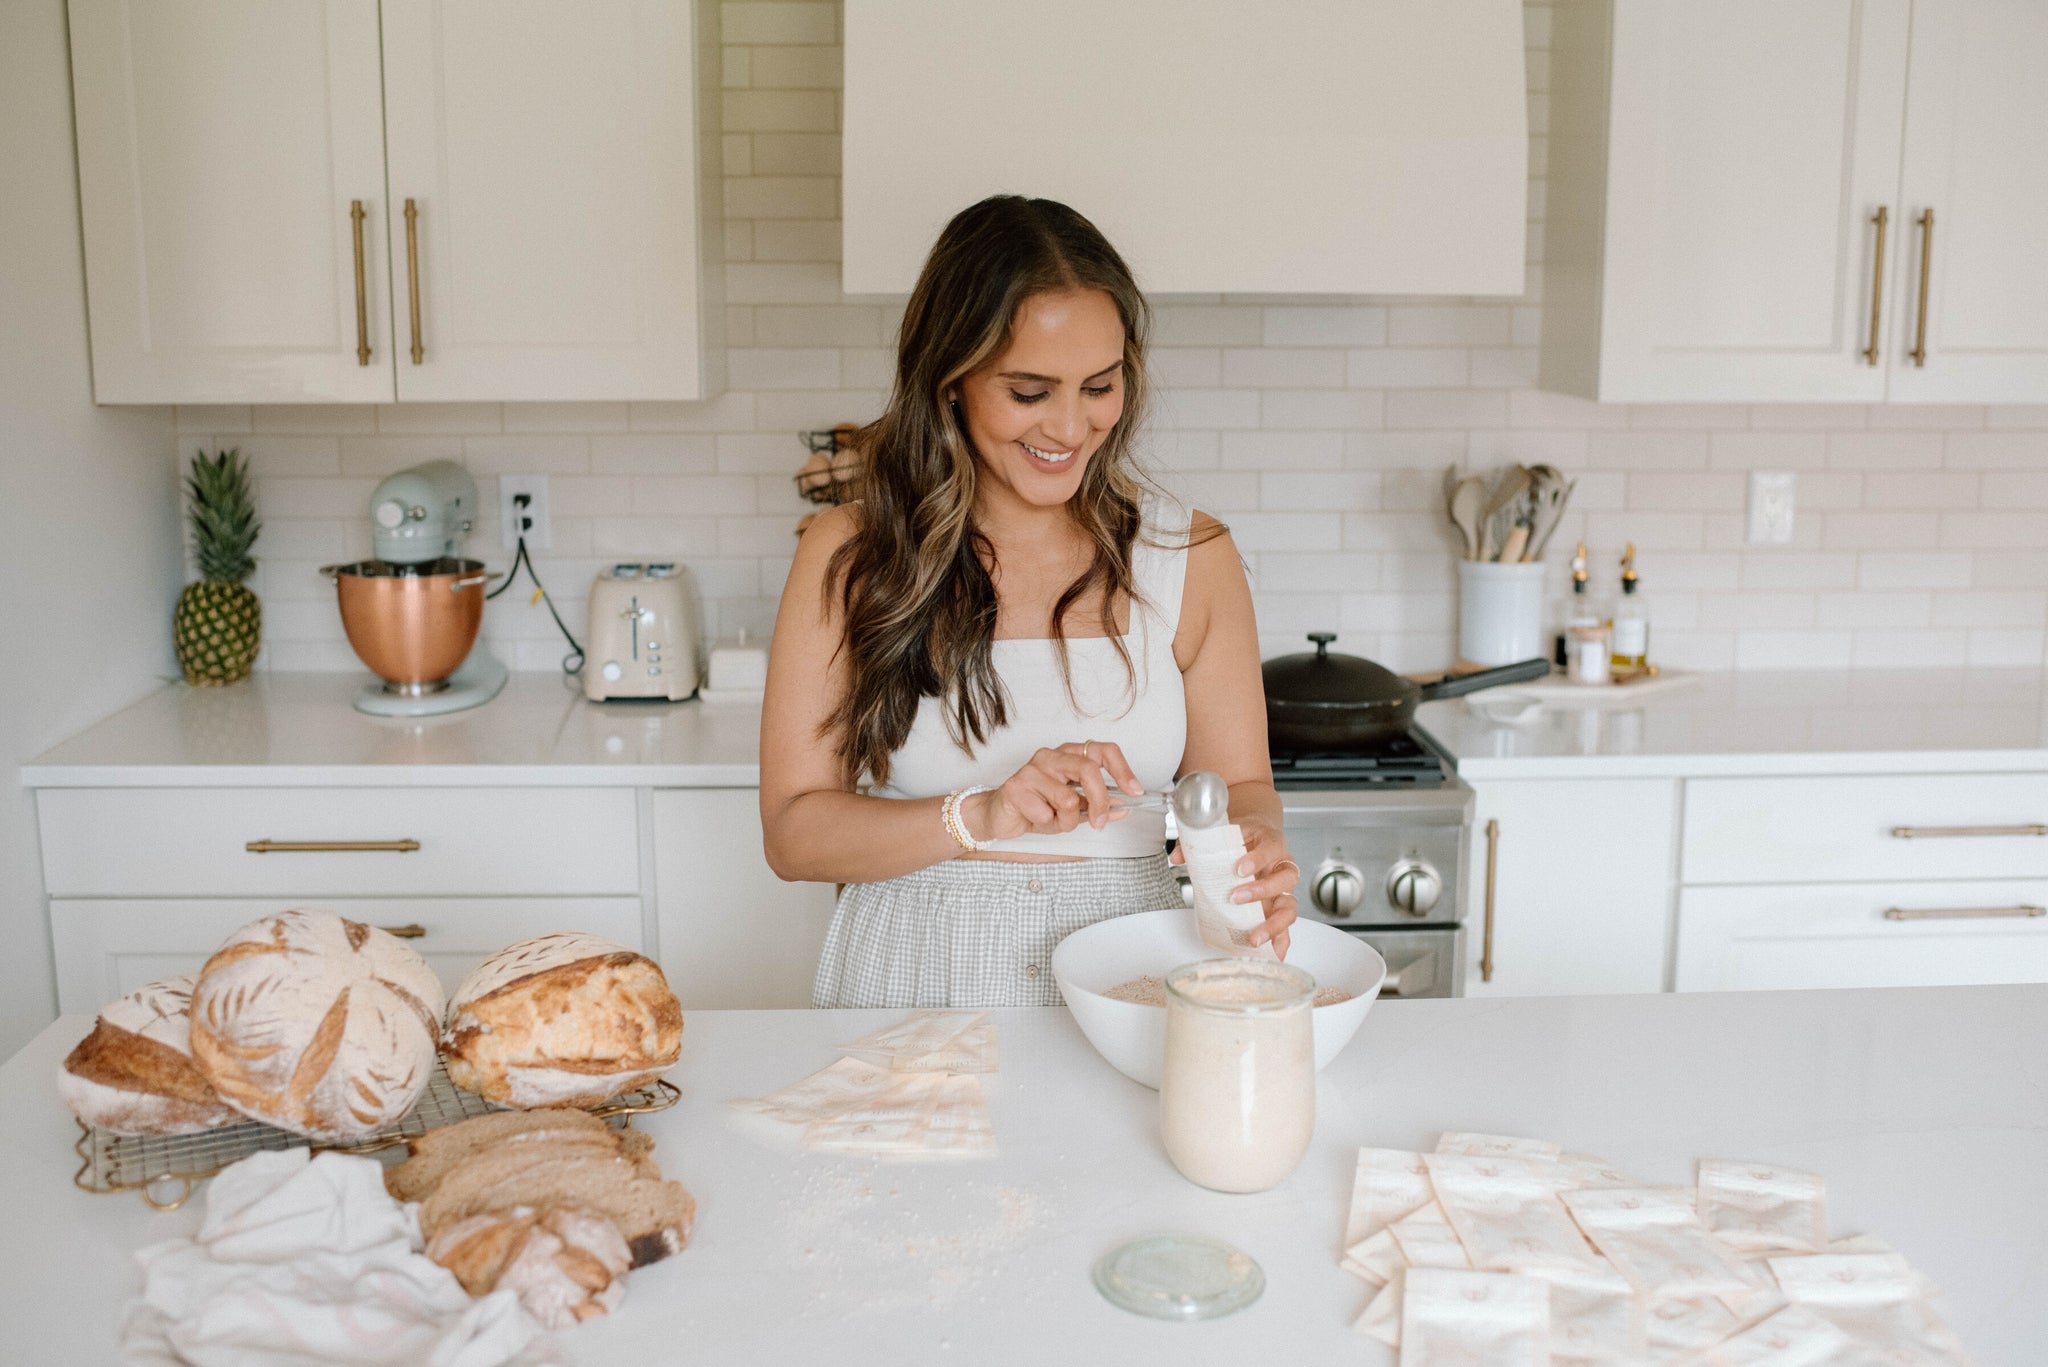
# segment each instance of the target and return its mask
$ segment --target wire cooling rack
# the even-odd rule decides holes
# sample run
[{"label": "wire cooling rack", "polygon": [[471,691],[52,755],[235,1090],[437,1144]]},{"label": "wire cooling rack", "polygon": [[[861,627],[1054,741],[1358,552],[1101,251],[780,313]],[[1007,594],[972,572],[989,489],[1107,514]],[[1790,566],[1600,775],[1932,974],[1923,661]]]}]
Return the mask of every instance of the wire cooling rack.
[{"label": "wire cooling rack", "polygon": [[[314,1150],[369,1154],[399,1146],[429,1130],[502,1109],[454,1085],[438,1058],[428,1088],[417,1103],[395,1125],[352,1144],[320,1144],[261,1122],[243,1121],[195,1134],[168,1136],[123,1136],[78,1122],[81,1134],[74,1147],[82,1161],[73,1181],[81,1189],[100,1193],[138,1191],[150,1206],[168,1212],[186,1203],[196,1183],[257,1151],[309,1146]],[[626,1117],[669,1109],[680,1099],[679,1088],[658,1078],[653,1083],[587,1109],[598,1118]]]}]

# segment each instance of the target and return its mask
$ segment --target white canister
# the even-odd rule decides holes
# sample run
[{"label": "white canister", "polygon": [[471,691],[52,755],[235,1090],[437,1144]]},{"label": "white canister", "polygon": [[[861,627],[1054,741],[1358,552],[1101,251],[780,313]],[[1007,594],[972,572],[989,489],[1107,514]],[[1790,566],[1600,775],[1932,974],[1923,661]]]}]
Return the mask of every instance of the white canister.
[{"label": "white canister", "polygon": [[1461,662],[1481,666],[1499,666],[1544,656],[1542,625],[1544,566],[1541,562],[1517,563],[1459,561],[1460,610],[1458,654]]}]

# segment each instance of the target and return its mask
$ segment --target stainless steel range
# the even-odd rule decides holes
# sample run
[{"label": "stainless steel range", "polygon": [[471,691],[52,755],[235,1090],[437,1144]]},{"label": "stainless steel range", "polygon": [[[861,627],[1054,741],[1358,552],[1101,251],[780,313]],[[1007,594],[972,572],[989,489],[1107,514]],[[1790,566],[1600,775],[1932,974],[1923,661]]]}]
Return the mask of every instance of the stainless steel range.
[{"label": "stainless steel range", "polygon": [[1412,730],[1355,755],[1274,755],[1275,782],[1282,799],[1287,840],[1303,871],[1298,914],[1360,935],[1378,949],[1389,965],[1384,995],[1407,997],[1462,996],[1468,849],[1474,798],[1445,761]]}]

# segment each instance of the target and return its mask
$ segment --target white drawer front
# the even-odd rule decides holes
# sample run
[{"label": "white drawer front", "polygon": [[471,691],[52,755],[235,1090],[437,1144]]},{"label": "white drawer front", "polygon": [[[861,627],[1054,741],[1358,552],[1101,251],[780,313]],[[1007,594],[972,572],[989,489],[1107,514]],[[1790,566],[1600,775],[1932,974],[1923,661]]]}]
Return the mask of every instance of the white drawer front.
[{"label": "white drawer front", "polygon": [[[51,896],[349,896],[505,893],[521,895],[629,893],[639,892],[636,797],[629,789],[291,789],[44,789],[38,795],[46,887]],[[251,852],[249,844],[257,843],[416,842],[416,849]]]},{"label": "white drawer front", "polygon": [[105,1002],[163,977],[197,971],[230,933],[253,919],[295,906],[318,905],[349,918],[388,928],[417,928],[425,933],[406,939],[432,966],[449,992],[482,958],[517,940],[561,930],[589,931],[644,949],[642,903],[638,897],[597,898],[401,898],[351,899],[147,900],[55,899],[50,900],[60,1011],[97,1011]]},{"label": "white drawer front", "polygon": [[2025,909],[2048,908],[2048,880],[1989,880],[1980,882],[1888,883],[1746,887],[1688,888],[1681,892],[1675,984],[1679,991],[1959,985],[2048,981],[2048,915],[2013,914]]},{"label": "white drawer front", "polygon": [[2013,774],[1807,778],[1703,779],[1686,783],[1682,881],[1687,884],[1759,883],[1907,879],[2048,877],[2048,774]]}]

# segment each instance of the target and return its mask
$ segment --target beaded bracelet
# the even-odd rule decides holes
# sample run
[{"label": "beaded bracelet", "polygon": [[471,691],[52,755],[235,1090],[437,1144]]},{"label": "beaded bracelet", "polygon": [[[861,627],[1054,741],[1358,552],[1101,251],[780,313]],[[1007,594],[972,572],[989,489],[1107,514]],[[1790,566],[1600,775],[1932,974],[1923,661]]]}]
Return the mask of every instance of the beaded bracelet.
[{"label": "beaded bracelet", "polygon": [[989,791],[988,787],[977,785],[949,793],[942,806],[942,818],[948,832],[964,852],[988,850],[996,842],[976,840],[968,829],[961,812],[961,804],[965,798]]}]

